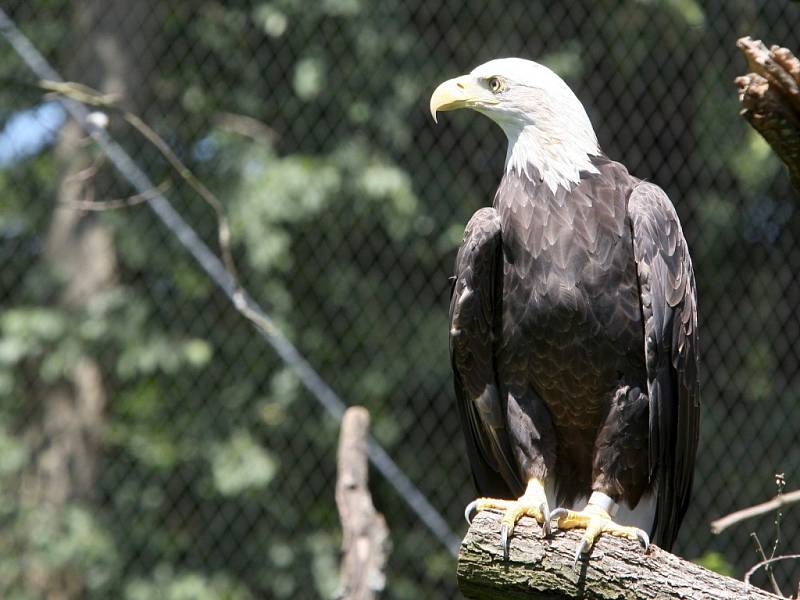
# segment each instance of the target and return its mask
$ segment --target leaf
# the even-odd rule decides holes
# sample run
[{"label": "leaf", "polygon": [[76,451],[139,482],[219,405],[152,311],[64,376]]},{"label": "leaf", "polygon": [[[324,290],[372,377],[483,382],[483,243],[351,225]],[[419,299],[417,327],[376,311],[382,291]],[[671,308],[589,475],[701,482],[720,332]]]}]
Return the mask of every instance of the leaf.
[{"label": "leaf", "polygon": [[275,457],[256,443],[247,431],[238,431],[226,442],[212,446],[211,465],[215,487],[222,495],[231,496],[267,486],[277,473],[278,463]]},{"label": "leaf", "polygon": [[734,574],[734,570],[732,566],[721,553],[713,551],[707,551],[707,552],[691,561],[693,562],[722,575],[732,577]]}]

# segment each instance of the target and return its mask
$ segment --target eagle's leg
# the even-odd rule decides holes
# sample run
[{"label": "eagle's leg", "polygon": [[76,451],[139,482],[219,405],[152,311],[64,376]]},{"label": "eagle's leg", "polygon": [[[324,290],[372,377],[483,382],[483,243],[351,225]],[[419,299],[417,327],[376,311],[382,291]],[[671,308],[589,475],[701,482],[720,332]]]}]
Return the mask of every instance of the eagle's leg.
[{"label": "eagle's leg", "polygon": [[649,485],[648,470],[648,397],[636,386],[620,385],[610,400],[610,409],[595,441],[592,473],[593,491],[585,508],[581,512],[559,508],[553,511],[551,518],[558,519],[557,524],[560,529],[585,528],[585,534],[575,554],[575,565],[583,553],[587,554],[599,536],[604,533],[637,541],[647,550],[650,542],[648,534],[641,529],[616,523],[613,519],[618,507],[617,501],[623,499],[631,506],[636,506]]},{"label": "eagle's leg", "polygon": [[600,492],[593,492],[587,505],[582,511],[575,511],[559,508],[552,512],[551,518],[558,519],[557,524],[559,529],[567,529],[582,528],[586,530],[582,540],[574,555],[574,564],[576,565],[581,556],[589,552],[597,539],[603,533],[636,541],[638,540],[646,551],[650,543],[648,534],[640,528],[617,524],[612,518],[617,508],[617,503],[610,497]]},{"label": "eagle's leg", "polygon": [[517,521],[523,516],[529,516],[535,519],[542,526],[544,536],[549,535],[551,516],[542,480],[532,478],[528,483],[524,494],[516,500],[510,500],[490,498],[479,498],[470,503],[465,510],[465,516],[469,524],[474,514],[480,511],[488,509],[497,509],[505,512],[501,522],[501,543],[503,550],[504,558],[508,559],[509,540]]}]

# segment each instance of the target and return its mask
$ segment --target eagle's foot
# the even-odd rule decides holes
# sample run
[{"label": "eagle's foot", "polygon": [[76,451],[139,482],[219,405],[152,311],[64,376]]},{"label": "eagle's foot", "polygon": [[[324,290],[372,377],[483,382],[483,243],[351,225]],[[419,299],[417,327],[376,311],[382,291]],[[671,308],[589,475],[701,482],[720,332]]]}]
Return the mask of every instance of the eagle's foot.
[{"label": "eagle's foot", "polygon": [[648,534],[639,528],[619,524],[613,521],[608,509],[615,505],[608,496],[595,492],[583,511],[574,511],[558,507],[551,513],[550,517],[557,520],[558,529],[569,529],[582,528],[586,530],[580,544],[575,552],[573,567],[577,567],[578,561],[591,550],[597,538],[604,533],[640,542],[646,552],[650,543]]},{"label": "eagle's foot", "polygon": [[516,522],[523,516],[529,516],[535,519],[542,527],[544,536],[551,534],[551,516],[543,486],[539,479],[531,479],[524,494],[516,500],[510,500],[490,498],[479,498],[470,503],[465,510],[465,518],[469,524],[476,513],[488,509],[497,509],[505,512],[501,521],[501,544],[503,551],[504,559],[508,560],[509,546],[509,539],[513,532]]}]

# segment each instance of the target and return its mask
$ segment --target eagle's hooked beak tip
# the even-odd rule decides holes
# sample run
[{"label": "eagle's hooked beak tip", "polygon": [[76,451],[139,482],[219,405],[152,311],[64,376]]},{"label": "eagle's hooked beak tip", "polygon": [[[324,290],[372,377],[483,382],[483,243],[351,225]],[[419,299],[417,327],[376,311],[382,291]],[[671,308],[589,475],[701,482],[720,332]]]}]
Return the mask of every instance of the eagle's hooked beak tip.
[{"label": "eagle's hooked beak tip", "polygon": [[471,76],[464,76],[446,81],[439,85],[434,91],[431,97],[429,107],[434,123],[438,123],[437,113],[443,111],[454,110],[460,108],[467,107],[471,101],[480,96],[481,91],[475,84]]}]

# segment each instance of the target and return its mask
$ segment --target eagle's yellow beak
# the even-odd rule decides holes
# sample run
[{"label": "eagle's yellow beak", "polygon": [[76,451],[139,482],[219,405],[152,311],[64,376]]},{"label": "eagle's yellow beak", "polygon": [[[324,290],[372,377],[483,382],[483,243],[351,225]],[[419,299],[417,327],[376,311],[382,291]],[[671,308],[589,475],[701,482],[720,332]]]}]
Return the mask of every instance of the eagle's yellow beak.
[{"label": "eagle's yellow beak", "polygon": [[488,89],[482,86],[479,79],[473,75],[464,75],[444,82],[437,87],[431,96],[430,109],[434,122],[437,122],[437,112],[457,109],[467,107],[472,107],[478,104],[496,103],[496,100]]}]

